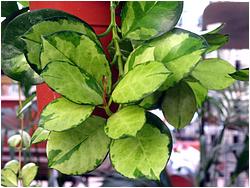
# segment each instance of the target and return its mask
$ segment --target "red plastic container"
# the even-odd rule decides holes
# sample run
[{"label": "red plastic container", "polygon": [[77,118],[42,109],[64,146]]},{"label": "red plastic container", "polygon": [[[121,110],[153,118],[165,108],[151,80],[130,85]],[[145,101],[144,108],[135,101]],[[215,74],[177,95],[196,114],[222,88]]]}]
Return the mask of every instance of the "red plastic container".
[{"label": "red plastic container", "polygon": [[[103,2],[86,1],[82,2],[78,1],[70,1],[72,2],[66,1],[30,1],[30,11],[34,10],[48,8],[54,9],[61,10],[76,16],[83,20],[93,27],[96,33],[99,34],[105,31],[109,25],[110,21],[110,2],[101,1]],[[44,84],[37,85],[37,96],[38,110],[41,114],[42,109],[49,103],[56,98],[60,96],[58,93],[54,92],[44,83]],[[105,52],[108,57],[107,47],[111,40],[111,34],[100,39]],[[94,113],[105,117],[106,116],[105,112],[101,109],[97,109]]]}]

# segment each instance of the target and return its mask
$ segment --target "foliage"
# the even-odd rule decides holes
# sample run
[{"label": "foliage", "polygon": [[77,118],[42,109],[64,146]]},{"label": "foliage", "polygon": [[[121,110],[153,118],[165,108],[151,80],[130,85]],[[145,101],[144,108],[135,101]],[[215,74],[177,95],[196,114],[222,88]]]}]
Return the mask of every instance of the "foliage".
[{"label": "foliage", "polygon": [[[189,124],[194,114],[201,105],[205,98],[209,89],[217,90],[225,88],[232,84],[237,77],[228,75],[235,75],[235,68],[225,61],[220,59],[202,59],[203,55],[222,46],[226,41],[220,39],[219,29],[203,36],[175,27],[181,15],[183,5],[182,1],[164,2],[126,2],[122,9],[122,23],[121,28],[116,24],[115,11],[118,3],[110,2],[111,22],[106,32],[96,35],[93,29],[85,22],[64,12],[50,9],[43,9],[29,12],[19,15],[8,24],[3,32],[2,55],[2,68],[5,74],[16,80],[25,83],[38,84],[44,82],[63,97],[52,102],[43,110],[38,129],[32,137],[31,143],[47,140],[47,154],[50,166],[66,174],[82,174],[93,170],[98,167],[109,153],[110,158],[114,168],[120,173],[131,178],[143,178],[158,180],[171,154],[172,146],[172,138],[169,130],[161,120],[146,110],[160,107],[163,111],[167,121],[177,128],[182,128]],[[112,63],[118,67],[119,75],[117,82],[112,84],[111,80],[113,80],[109,63],[100,44],[99,38],[106,35],[111,32],[113,36],[110,46]],[[96,107],[104,109],[109,117],[107,120],[90,114]],[[119,112],[113,112],[109,109],[112,103],[119,104]],[[11,181],[5,180],[15,185],[15,179]]]}]

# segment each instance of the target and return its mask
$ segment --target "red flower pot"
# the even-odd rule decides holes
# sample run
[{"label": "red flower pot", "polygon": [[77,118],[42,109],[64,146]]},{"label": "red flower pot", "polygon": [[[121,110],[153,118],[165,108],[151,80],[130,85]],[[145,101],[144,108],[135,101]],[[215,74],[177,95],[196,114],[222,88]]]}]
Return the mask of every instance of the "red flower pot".
[{"label": "red flower pot", "polygon": [[[76,16],[83,20],[93,27],[96,33],[99,34],[105,31],[109,25],[110,21],[110,6],[109,2],[92,2],[84,1],[86,2],[74,1],[70,1],[72,2],[66,1],[30,1],[30,11],[34,10],[48,8],[54,9],[61,10]],[[49,88],[46,83],[42,83],[44,84],[37,85],[37,96],[38,110],[40,115],[43,108],[54,99],[59,97],[60,95]],[[111,33],[109,35],[100,39],[105,52],[108,57],[107,47],[111,39]],[[94,114],[97,114],[106,117],[106,113],[101,109],[95,109]]]}]

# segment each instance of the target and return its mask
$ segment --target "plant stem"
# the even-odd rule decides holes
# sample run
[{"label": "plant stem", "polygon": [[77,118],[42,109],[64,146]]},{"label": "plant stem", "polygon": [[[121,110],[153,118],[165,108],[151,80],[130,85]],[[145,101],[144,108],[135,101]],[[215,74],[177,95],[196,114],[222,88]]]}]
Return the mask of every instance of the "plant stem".
[{"label": "plant stem", "polygon": [[102,33],[97,35],[99,39],[100,38],[106,36],[109,34],[112,28],[112,27],[111,23],[106,30],[106,31]]},{"label": "plant stem", "polygon": [[111,1],[110,3],[111,19],[111,25],[110,23],[112,30],[112,35],[113,35],[112,39],[114,43],[115,51],[115,55],[117,59],[118,63],[119,76],[120,78],[123,74],[123,67],[122,56],[121,51],[119,45],[119,41],[120,39],[117,32],[117,27],[119,26],[117,26],[115,18],[116,18],[115,11],[115,9],[117,5],[115,2]]},{"label": "plant stem", "polygon": [[[22,165],[22,154],[23,140],[23,136],[24,122],[23,115],[21,115],[20,118],[20,123],[21,137],[20,146],[18,152],[19,169],[19,179],[21,174],[20,173]],[[21,93],[21,85],[19,82],[18,87],[19,103],[20,109],[22,108]]]}]

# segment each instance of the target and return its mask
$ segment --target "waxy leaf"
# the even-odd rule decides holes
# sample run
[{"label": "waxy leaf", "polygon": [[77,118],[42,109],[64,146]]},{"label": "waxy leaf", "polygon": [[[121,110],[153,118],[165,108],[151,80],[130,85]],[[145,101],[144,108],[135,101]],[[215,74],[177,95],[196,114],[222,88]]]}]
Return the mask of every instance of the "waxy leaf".
[{"label": "waxy leaf", "polygon": [[163,94],[163,92],[157,91],[148,96],[143,99],[139,104],[139,106],[144,107],[142,108],[146,109],[150,110],[155,109],[160,107],[161,98]]},{"label": "waxy leaf", "polygon": [[[161,172],[164,168],[169,158],[172,148],[172,140],[171,135],[169,131],[163,122],[159,118],[156,117],[152,118],[158,120],[151,121],[147,119],[147,123],[143,127],[136,135],[135,137],[129,137],[113,140],[110,147],[110,157],[114,168],[120,173],[127,177],[132,178],[144,178],[158,180]],[[156,116],[151,114],[148,116]]]},{"label": "waxy leaf", "polygon": [[147,62],[147,63],[138,65],[132,70],[126,74],[116,87],[113,92],[112,95],[113,100],[118,103],[127,103],[137,101],[149,95],[158,89],[167,78],[168,77],[170,73],[161,62]]},{"label": "waxy leaf", "polygon": [[129,106],[125,107],[114,114],[110,117],[109,118],[105,127],[105,133],[111,138],[115,139],[120,138],[126,136],[136,136],[136,134],[143,126],[146,121],[146,118],[144,109],[138,106],[134,105],[133,106]]},{"label": "waxy leaf", "polygon": [[31,138],[31,144],[33,144],[45,141],[47,140],[50,133],[51,132],[43,128],[39,127],[38,127],[33,134]]},{"label": "waxy leaf", "polygon": [[206,98],[208,93],[208,89],[207,89],[204,87],[198,82],[187,82],[187,83],[191,88],[194,94],[196,99],[197,107],[201,107],[203,102],[204,102]]},{"label": "waxy leaf", "polygon": [[174,74],[170,75],[160,90],[164,90],[178,82],[184,77],[188,75],[191,70],[201,58],[202,55],[207,47],[207,43],[203,37],[182,29],[176,28],[159,37],[145,43],[134,50],[129,57],[125,65],[125,72],[127,72],[137,65],[149,61],[158,61],[163,63],[167,68],[167,69]]},{"label": "waxy leaf", "polygon": [[94,109],[94,106],[90,105],[80,105],[72,102],[64,98],[59,98],[48,104],[44,109],[41,114],[40,120],[39,122],[39,126],[50,131],[63,131],[69,129],[70,129],[79,125],[87,119],[91,114]]},{"label": "waxy leaf", "polygon": [[49,167],[56,169],[65,174],[70,174],[79,175],[85,173],[94,169],[103,161],[108,152],[110,140],[105,134],[104,129],[105,120],[99,117],[89,117],[83,124],[75,128],[66,131],[60,132],[51,132],[47,144],[47,154],[49,162]]},{"label": "waxy leaf", "polygon": [[41,36],[45,36],[59,31],[63,31],[67,30],[74,31],[84,34],[85,34],[100,45],[101,45],[95,34],[91,28],[84,22],[74,18],[68,17],[57,17],[53,18],[50,18],[36,24],[29,29],[22,37],[26,43],[27,51],[27,56],[29,63],[33,64],[38,72],[40,72],[42,67],[41,68],[40,57],[42,39]]},{"label": "waxy leaf", "polygon": [[235,80],[228,74],[235,72],[235,68],[229,63],[221,59],[213,58],[211,59],[202,60],[194,69],[192,73],[192,76],[196,78],[204,87],[208,89],[217,90],[224,89],[233,84]]},{"label": "waxy leaf", "polygon": [[197,109],[195,96],[191,88],[184,82],[179,83],[173,87],[169,88],[165,93],[162,104],[162,110],[165,117],[168,122],[173,126],[178,129],[182,128],[189,124],[193,117],[193,116]]},{"label": "waxy leaf", "polygon": [[[49,9],[43,9],[41,10],[34,11],[23,13],[16,17],[11,21],[7,25],[2,36],[2,57],[1,59],[2,69],[6,75],[15,80],[27,83],[36,84],[42,83],[42,80],[36,72],[31,68],[26,59],[24,54],[26,51],[25,42],[20,37],[26,32],[34,25],[39,22],[45,20],[43,19],[59,16],[67,16],[77,18],[73,16],[61,11]],[[35,50],[37,49],[32,49]]]},{"label": "waxy leaf", "polygon": [[10,160],[12,161],[8,161],[5,165],[4,168],[7,169],[5,168],[11,169],[16,175],[18,173],[19,167],[19,162],[16,160]]},{"label": "waxy leaf", "polygon": [[122,15],[122,33],[123,37],[135,40],[147,40],[158,36],[172,29],[177,23],[181,15],[183,7],[183,1],[171,1],[167,2],[159,1],[161,2],[153,1],[130,1],[132,2],[127,2],[123,8]]},{"label": "waxy leaf", "polygon": [[21,170],[21,175],[23,186],[27,187],[30,186],[31,183],[34,179],[35,178],[38,171],[38,166],[34,163],[29,163],[25,165],[24,165],[22,169]]},{"label": "waxy leaf", "polygon": [[90,104],[97,105],[102,104],[102,90],[93,78],[88,76],[84,73],[78,67],[67,62],[60,61],[56,61],[48,64],[41,74],[46,83],[53,89],[57,92],[61,94],[68,99],[74,102],[82,104]]},{"label": "waxy leaf", "polygon": [[57,32],[44,38],[43,41],[43,49],[41,55],[41,64],[42,68],[52,61],[67,61],[77,66],[77,67],[85,72],[95,79],[99,86],[104,89],[104,85],[103,80],[105,78],[107,92],[109,93],[111,88],[111,73],[110,69],[109,64],[101,47],[87,36],[83,34],[71,31],[63,31],[61,32]]},{"label": "waxy leaf", "polygon": [[5,168],[1,170],[1,185],[8,187],[17,187],[18,182],[17,181],[17,175],[12,170],[8,168]]},{"label": "waxy leaf", "polygon": [[247,69],[242,69],[230,74],[229,75],[233,78],[237,80],[244,81],[249,81],[249,68],[245,68]]}]

